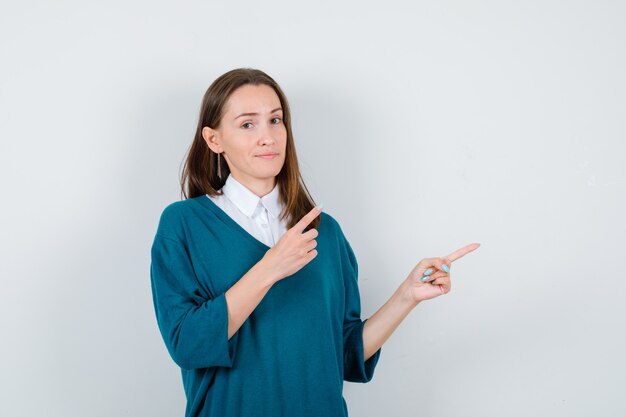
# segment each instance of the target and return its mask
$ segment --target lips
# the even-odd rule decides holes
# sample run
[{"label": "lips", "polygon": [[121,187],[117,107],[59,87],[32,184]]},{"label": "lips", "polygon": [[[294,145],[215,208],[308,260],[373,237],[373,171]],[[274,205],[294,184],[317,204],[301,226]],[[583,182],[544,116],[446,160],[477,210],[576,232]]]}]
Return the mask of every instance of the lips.
[{"label": "lips", "polygon": [[266,153],[264,154],[256,155],[262,157],[267,157],[279,155],[276,153]]}]

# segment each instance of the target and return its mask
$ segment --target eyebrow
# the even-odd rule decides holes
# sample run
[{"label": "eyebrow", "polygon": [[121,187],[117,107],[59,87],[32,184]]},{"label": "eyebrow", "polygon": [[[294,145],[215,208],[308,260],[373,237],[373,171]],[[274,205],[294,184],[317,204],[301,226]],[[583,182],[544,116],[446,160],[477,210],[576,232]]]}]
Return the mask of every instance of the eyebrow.
[{"label": "eyebrow", "polygon": [[[260,113],[243,113],[236,117],[235,116],[235,120],[243,116],[256,116]],[[273,113],[279,110],[283,111],[282,110],[282,108],[280,107],[277,108],[272,110],[270,113]]]}]

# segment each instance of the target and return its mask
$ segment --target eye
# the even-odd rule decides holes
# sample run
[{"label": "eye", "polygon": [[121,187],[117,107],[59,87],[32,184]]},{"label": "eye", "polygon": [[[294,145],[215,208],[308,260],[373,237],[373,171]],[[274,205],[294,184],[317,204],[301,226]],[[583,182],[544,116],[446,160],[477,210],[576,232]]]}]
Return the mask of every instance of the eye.
[{"label": "eye", "polygon": [[278,117],[271,119],[273,120],[277,120],[279,121],[274,124],[276,124],[280,123],[281,119]]},{"label": "eye", "polygon": [[247,123],[242,124],[242,128],[243,126],[245,130],[246,129],[248,128],[245,128],[246,125],[251,125],[251,123],[249,122],[245,122]]}]

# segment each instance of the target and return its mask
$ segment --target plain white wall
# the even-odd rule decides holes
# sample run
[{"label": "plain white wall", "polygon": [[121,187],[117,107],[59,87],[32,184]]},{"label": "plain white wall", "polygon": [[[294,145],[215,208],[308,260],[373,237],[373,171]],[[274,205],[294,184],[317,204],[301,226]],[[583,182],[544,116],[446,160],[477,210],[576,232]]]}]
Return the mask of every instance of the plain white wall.
[{"label": "plain white wall", "polygon": [[0,15],[0,163],[2,188],[0,326],[0,416],[183,416],[185,400],[179,370],[169,357],[156,325],[149,284],[149,250],[162,208],[179,198],[179,170],[193,135],[203,92],[218,75],[237,67],[261,68],[277,80],[290,99],[300,165],[311,193],[341,224],[359,259],[363,319],[376,312],[422,257],[441,256],[475,240],[483,245],[453,265],[451,293],[419,305],[385,344],[373,381],[367,384],[346,383],[344,391],[351,416],[613,416],[626,414],[626,335],[624,254],[626,198],[626,3],[619,1],[534,1],[348,2],[166,2],[140,1],[3,3]]}]

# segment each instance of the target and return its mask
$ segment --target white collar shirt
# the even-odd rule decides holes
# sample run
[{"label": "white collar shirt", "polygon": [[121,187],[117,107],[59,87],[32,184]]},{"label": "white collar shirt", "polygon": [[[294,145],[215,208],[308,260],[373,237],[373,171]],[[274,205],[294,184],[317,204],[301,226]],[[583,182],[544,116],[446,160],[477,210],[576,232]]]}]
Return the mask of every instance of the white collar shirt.
[{"label": "white collar shirt", "polygon": [[269,247],[273,247],[280,238],[286,231],[286,222],[278,220],[283,206],[279,200],[279,188],[277,183],[272,191],[263,197],[259,197],[229,174],[222,190],[224,194],[215,196],[207,195],[213,202],[234,220],[244,229],[255,238]]}]

